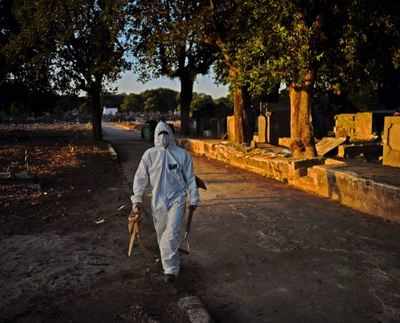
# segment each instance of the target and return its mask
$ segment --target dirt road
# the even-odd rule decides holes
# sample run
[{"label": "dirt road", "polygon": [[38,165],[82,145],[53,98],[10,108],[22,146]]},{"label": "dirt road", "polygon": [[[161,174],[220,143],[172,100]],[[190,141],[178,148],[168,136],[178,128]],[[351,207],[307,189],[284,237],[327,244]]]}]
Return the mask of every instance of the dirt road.
[{"label": "dirt road", "polygon": [[[193,254],[185,260],[180,283],[187,289],[191,289],[204,300],[217,322],[229,323],[242,322],[277,322],[281,323],[304,322],[363,322],[400,322],[400,226],[367,216],[337,204],[291,188],[283,184],[215,162],[200,158],[195,158],[196,173],[208,183],[208,192],[201,192],[202,204],[194,218],[192,240]],[[130,182],[138,160],[146,146],[136,141],[139,137],[122,130],[107,128],[108,139],[113,141],[120,155],[124,171]]]}]

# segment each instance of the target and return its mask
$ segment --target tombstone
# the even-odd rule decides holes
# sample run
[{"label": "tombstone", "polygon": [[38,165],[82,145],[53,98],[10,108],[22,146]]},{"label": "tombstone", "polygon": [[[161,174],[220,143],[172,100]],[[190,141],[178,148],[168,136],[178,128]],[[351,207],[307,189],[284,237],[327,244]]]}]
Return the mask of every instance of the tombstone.
[{"label": "tombstone", "polygon": [[260,115],[258,118],[258,131],[257,142],[261,143],[265,143],[268,141],[267,130],[267,119],[264,115]]},{"label": "tombstone", "polygon": [[374,139],[373,128],[373,113],[371,112],[365,112],[363,113],[357,113],[355,117],[355,140],[370,140]]},{"label": "tombstone", "polygon": [[325,137],[316,144],[316,149],[318,157],[319,156],[323,156],[327,154],[333,150],[337,148],[346,141],[346,137],[338,137],[334,138],[330,137]]},{"label": "tombstone", "polygon": [[355,129],[355,114],[339,114],[335,116],[335,126],[334,130],[335,134],[335,137],[348,137],[352,138],[354,137]]},{"label": "tombstone", "polygon": [[335,116],[335,137],[349,137],[351,141],[370,141],[375,139],[379,137],[384,127],[384,118],[393,112],[387,111],[370,111],[372,112],[367,112],[347,114],[340,114]]},{"label": "tombstone", "polygon": [[400,167],[400,116],[394,116],[390,117],[386,117],[384,123],[383,147],[383,165],[389,166]]},{"label": "tombstone", "polygon": [[238,136],[237,131],[238,127],[237,126],[238,122],[240,122],[240,117],[237,117],[233,115],[227,117],[227,128],[228,140],[232,142],[237,142]]}]

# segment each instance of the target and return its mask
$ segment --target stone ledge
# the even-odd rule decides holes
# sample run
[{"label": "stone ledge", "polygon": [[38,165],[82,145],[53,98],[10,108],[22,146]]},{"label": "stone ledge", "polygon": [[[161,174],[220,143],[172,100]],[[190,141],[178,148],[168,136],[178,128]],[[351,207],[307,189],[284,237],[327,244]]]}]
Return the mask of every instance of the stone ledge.
[{"label": "stone ledge", "polygon": [[400,187],[372,180],[368,178],[363,178],[356,173],[351,171],[351,167],[347,170],[335,169],[335,166],[323,165],[321,166],[315,166],[308,169],[308,175],[312,180],[311,191],[318,195],[337,201],[342,204],[361,211],[368,214],[399,222],[400,222]]},{"label": "stone ledge", "polygon": [[337,201],[342,204],[370,215],[376,216],[395,221],[400,223],[400,186],[392,185],[365,177],[352,171],[352,167],[343,162],[321,158],[317,158],[306,160],[297,160],[273,154],[269,156],[250,152],[246,153],[232,146],[223,144],[218,140],[183,139],[179,139],[178,143],[194,154],[221,161],[236,167],[289,184],[294,187]]},{"label": "stone ledge", "polygon": [[251,155],[227,145],[221,144],[221,141],[215,140],[182,139],[178,139],[179,144],[196,155],[218,160],[229,164],[233,166],[253,172],[265,177],[273,178],[279,181],[287,183],[289,176],[289,170],[291,166],[291,161],[287,158],[280,157],[270,158],[259,155]]}]

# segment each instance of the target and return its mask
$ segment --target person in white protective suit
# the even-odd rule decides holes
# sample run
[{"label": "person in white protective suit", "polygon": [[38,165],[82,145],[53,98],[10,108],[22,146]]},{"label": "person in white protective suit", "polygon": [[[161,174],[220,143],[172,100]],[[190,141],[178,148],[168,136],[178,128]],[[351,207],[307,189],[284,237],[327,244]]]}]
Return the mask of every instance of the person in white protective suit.
[{"label": "person in white protective suit", "polygon": [[152,189],[152,202],[151,200],[153,220],[157,235],[163,269],[167,281],[173,281],[179,273],[180,267],[179,248],[181,240],[181,232],[184,218],[187,194],[189,197],[189,207],[194,210],[199,203],[199,195],[193,170],[192,158],[188,152],[176,145],[174,134],[169,126],[160,120],[155,130],[154,137],[154,146],[146,151],[143,155],[134,177],[132,201],[133,207],[140,211],[142,209],[143,195],[147,186],[150,185]]}]

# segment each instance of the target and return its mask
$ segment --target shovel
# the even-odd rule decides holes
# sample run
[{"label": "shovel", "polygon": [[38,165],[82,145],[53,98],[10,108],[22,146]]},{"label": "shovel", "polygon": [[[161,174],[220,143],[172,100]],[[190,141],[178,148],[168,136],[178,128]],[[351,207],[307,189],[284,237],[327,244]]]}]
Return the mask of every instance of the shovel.
[{"label": "shovel", "polygon": [[[187,221],[186,225],[186,229],[182,243],[184,246],[186,243],[186,249],[182,248],[177,249],[182,253],[188,255],[190,254],[190,242],[189,237],[193,215],[195,210],[191,208],[189,208],[189,212]],[[207,190],[207,187],[205,183],[202,179],[197,176],[195,176],[196,184],[198,188],[205,190]]]},{"label": "shovel", "polygon": [[186,249],[182,248],[182,247],[178,250],[184,254],[190,255],[190,242],[189,238],[191,227],[192,220],[193,216],[195,210],[190,208],[186,225],[186,229],[182,243],[184,245],[186,245]]}]

